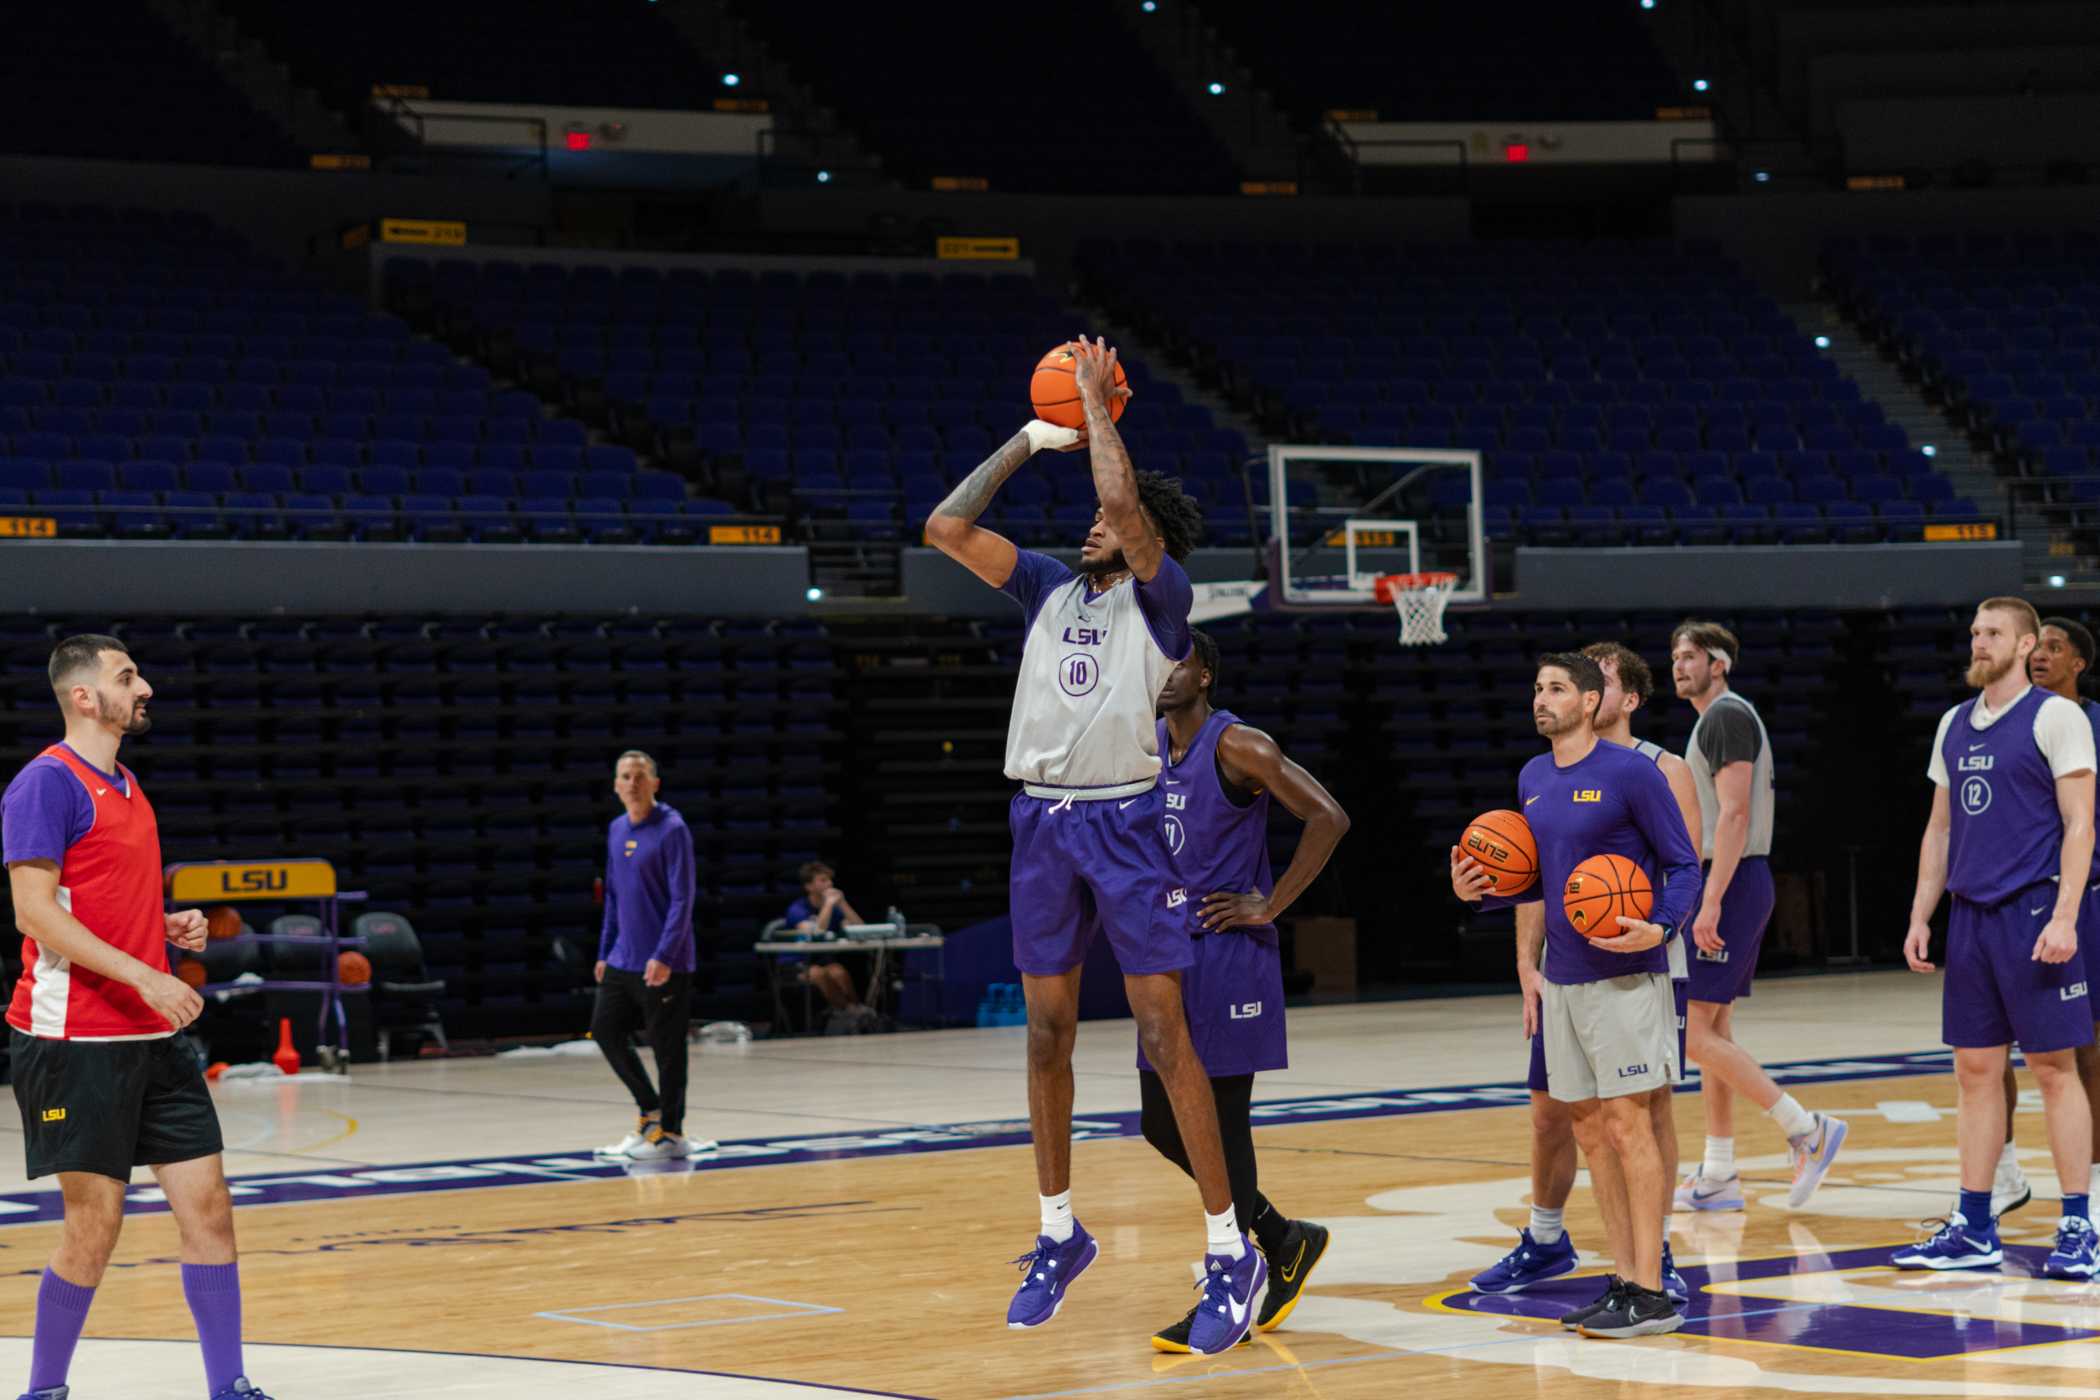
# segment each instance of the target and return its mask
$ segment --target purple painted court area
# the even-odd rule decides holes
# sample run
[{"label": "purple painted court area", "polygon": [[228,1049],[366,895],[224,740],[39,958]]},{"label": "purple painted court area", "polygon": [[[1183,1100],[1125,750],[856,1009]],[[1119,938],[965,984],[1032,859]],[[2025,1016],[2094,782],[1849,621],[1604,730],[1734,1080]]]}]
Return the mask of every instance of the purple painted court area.
[{"label": "purple painted court area", "polygon": [[[236,1207],[539,1184],[742,1167],[1024,1145],[1030,1140],[1025,1118],[921,1126],[856,1134],[818,1134],[723,1142],[715,1150],[681,1163],[632,1164],[594,1159],[589,1153],[475,1159],[233,1177],[231,1187]],[[1252,1116],[1257,1125],[1398,1116],[1520,1105],[1528,1102],[1529,1091],[1521,1080],[1501,1083],[1262,1101],[1253,1105]],[[1781,1085],[1948,1073],[1951,1053],[1944,1051],[1795,1062],[1766,1068]],[[0,1194],[0,1228],[62,1219],[61,1196],[54,1190]],[[1088,1115],[1073,1122],[1076,1140],[1130,1137],[1141,1134],[1137,1111]],[[157,1187],[133,1187],[126,1196],[128,1213],[154,1213],[168,1209]],[[1021,1097],[1020,1076],[1016,1071],[1015,1095]],[[1696,1079],[1679,1091],[1697,1088]]]},{"label": "purple painted court area", "polygon": [[[2042,1344],[2086,1340],[2100,1335],[2095,1329],[1897,1309],[1706,1294],[1704,1288],[1716,1275],[1732,1283],[1799,1272],[1819,1274],[1887,1265],[1892,1245],[1806,1258],[1793,1256],[1741,1261],[1714,1271],[1697,1267],[1680,1268],[1693,1293],[1681,1334],[1807,1348],[1847,1354],[1925,1360]],[[1599,1276],[1557,1279],[1519,1294],[1487,1295],[1468,1292],[1443,1299],[1444,1308],[1486,1315],[1551,1320],[1593,1300],[1602,1289]],[[2042,1247],[2006,1246],[2006,1265],[1981,1277],[2036,1276],[2049,1250]]]}]

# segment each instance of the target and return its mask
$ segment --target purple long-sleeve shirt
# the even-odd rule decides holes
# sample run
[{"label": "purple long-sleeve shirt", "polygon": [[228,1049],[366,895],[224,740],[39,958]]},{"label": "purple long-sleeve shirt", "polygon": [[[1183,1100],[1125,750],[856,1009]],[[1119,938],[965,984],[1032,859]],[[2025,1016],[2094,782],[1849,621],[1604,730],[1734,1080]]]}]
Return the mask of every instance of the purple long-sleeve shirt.
[{"label": "purple long-sleeve shirt", "polygon": [[1635,750],[1600,740],[1588,756],[1562,769],[1549,751],[1529,761],[1518,778],[1521,808],[1540,850],[1540,881],[1512,903],[1544,902],[1546,941],[1544,976],[1559,985],[1594,981],[1637,972],[1666,972],[1668,955],[1662,946],[1638,955],[1598,949],[1566,920],[1561,895],[1576,865],[1593,856],[1612,853],[1630,858],[1646,872],[1656,892],[1650,920],[1668,930],[1679,930],[1697,906],[1702,883],[1700,862],[1669,784],[1654,761]]},{"label": "purple long-sleeve shirt", "polygon": [[695,969],[695,946],[692,921],[695,887],[695,864],[691,835],[680,813],[660,801],[638,826],[623,813],[612,820],[608,829],[603,921],[598,958],[623,971],[642,972],[650,959],[665,963],[672,971],[689,972]]}]

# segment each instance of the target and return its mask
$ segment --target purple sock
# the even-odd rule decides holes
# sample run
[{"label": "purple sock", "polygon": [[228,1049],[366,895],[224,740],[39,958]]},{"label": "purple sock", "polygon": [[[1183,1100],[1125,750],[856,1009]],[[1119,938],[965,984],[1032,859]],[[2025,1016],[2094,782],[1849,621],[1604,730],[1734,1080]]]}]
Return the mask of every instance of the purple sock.
[{"label": "purple sock", "polygon": [[34,1391],[65,1385],[71,1361],[95,1294],[95,1288],[74,1285],[47,1268],[43,1274],[36,1307],[32,1367],[27,1389]]},{"label": "purple sock", "polygon": [[241,1300],[238,1264],[214,1265],[184,1264],[180,1267],[184,1290],[197,1329],[206,1371],[208,1393],[215,1395],[231,1386],[234,1380],[243,1375]]}]

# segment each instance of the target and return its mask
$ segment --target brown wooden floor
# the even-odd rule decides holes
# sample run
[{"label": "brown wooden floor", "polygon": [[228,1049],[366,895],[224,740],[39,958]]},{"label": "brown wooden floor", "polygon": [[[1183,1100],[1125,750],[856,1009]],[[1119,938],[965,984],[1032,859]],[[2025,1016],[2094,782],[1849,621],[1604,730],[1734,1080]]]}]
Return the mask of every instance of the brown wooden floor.
[{"label": "brown wooden floor", "polygon": [[[1703,1337],[1616,1343],[1570,1340],[1549,1323],[1451,1313],[1434,1303],[1504,1251],[1523,1217],[1528,1111],[1516,1107],[1261,1128],[1263,1187],[1286,1212],[1329,1223],[1337,1239],[1288,1328],[1221,1359],[1160,1356],[1146,1338],[1188,1309],[1202,1229],[1192,1188],[1138,1139],[1075,1145],[1075,1206],[1104,1252],[1054,1324],[1032,1334],[1007,1331],[1002,1316],[1034,1227],[1034,1189],[1027,1151],[1003,1148],[250,1209],[240,1212],[249,1338],[257,1342],[382,1346],[693,1368],[959,1400],[1134,1390],[1213,1396],[1430,1397],[1543,1392],[1557,1396],[1793,1392],[2096,1395],[2093,1340],[1937,1361]],[[1796,1093],[1808,1105],[1849,1114],[1854,1133],[1822,1197],[1798,1216],[1756,1199],[1747,1215],[1678,1218],[1679,1263],[1806,1253],[1880,1245],[1913,1239],[1917,1220],[1944,1212],[1953,1185],[1953,1082],[1934,1076],[1814,1086]],[[94,1309],[89,1336],[187,1338],[191,1326],[175,1274],[172,1220],[134,1218]],[[2100,1332],[2100,1289],[2010,1279],[1884,1275],[1879,1284],[1908,1291],[1888,1308],[2076,1319]],[[11,1267],[0,1281],[0,1310],[26,1323],[55,1226],[0,1231]],[[2018,1118],[2038,1199],[2007,1222],[2007,1243],[2047,1241],[2056,1209],[2036,1112]],[[1757,1196],[1783,1196],[1782,1142],[1767,1123],[1746,1119],[1739,1147]],[[1587,1252],[1603,1242],[1585,1185],[1571,1204],[1569,1228]],[[1696,1097],[1679,1097],[1680,1133],[1687,1155],[1697,1153],[1702,1125]]]}]

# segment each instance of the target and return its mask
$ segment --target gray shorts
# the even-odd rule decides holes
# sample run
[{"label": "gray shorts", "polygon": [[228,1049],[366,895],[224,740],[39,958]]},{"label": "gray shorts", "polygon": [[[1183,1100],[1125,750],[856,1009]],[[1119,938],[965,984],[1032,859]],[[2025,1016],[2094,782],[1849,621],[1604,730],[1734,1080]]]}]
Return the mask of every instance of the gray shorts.
[{"label": "gray shorts", "polygon": [[1569,984],[1545,983],[1541,1007],[1549,1096],[1559,1102],[1571,1103],[1643,1093],[1680,1082],[1683,1071],[1678,1048],[1675,1001],[1669,977],[1660,973],[1639,973],[1591,982]]}]

